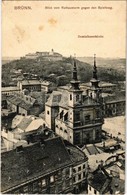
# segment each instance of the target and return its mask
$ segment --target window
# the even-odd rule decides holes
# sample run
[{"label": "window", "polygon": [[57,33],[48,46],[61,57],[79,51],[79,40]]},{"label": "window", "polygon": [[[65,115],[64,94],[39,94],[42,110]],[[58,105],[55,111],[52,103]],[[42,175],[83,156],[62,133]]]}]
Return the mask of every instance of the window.
[{"label": "window", "polygon": [[78,171],[81,171],[81,167],[82,166],[78,167]]},{"label": "window", "polygon": [[74,182],[76,182],[76,178],[74,176],[73,181]]},{"label": "window", "polygon": [[33,191],[35,192],[36,191],[37,193],[38,189],[38,182],[34,182],[33,185]]},{"label": "window", "polygon": [[32,183],[30,184],[29,185],[29,192],[33,192],[33,187]]},{"label": "window", "polygon": [[84,171],[83,173],[83,178],[87,177],[86,176],[86,173]]},{"label": "window", "polygon": [[94,188],[94,194],[98,193],[97,192]]},{"label": "window", "polygon": [[72,100],[72,95],[70,93],[70,100]]},{"label": "window", "polygon": [[85,169],[85,163],[83,166],[83,169]]},{"label": "window", "polygon": [[49,115],[49,111],[47,111],[48,116]]},{"label": "window", "polygon": [[44,179],[42,179],[41,183],[42,187],[45,186],[46,186],[46,180]]},{"label": "window", "polygon": [[80,142],[80,132],[77,132],[76,134],[75,132],[74,139],[75,144],[79,144]]},{"label": "window", "polygon": [[60,114],[60,119],[63,118],[64,111],[62,110]]},{"label": "window", "polygon": [[67,177],[70,173],[70,169],[68,168],[66,168],[66,175]]},{"label": "window", "polygon": [[54,176],[51,176],[50,179],[50,183],[54,182]]},{"label": "window", "polygon": [[91,186],[89,186],[89,190],[91,191]]},{"label": "window", "polygon": [[14,191],[14,194],[19,194],[20,192],[19,188],[18,190]]},{"label": "window", "polygon": [[74,120],[76,121],[80,121],[80,111],[75,111],[74,116]]},{"label": "window", "polygon": [[76,101],[80,100],[79,99],[79,95],[76,95]]},{"label": "window", "polygon": [[85,121],[86,123],[90,121],[90,115],[86,115],[85,117]]},{"label": "window", "polygon": [[81,175],[82,174],[78,175],[78,179],[81,180]]},{"label": "window", "polygon": [[24,192],[28,192],[28,186],[24,186],[23,189]]}]

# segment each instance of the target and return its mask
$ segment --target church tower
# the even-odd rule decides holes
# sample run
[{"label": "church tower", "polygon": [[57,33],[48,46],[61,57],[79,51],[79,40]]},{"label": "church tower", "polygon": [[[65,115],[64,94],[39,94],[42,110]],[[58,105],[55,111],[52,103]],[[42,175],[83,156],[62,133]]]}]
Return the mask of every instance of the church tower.
[{"label": "church tower", "polygon": [[77,77],[77,72],[76,61],[74,58],[73,71],[72,76],[71,85],[70,89],[68,90],[69,92],[69,100],[68,104],[69,103],[68,105],[71,107],[76,107],[74,106],[82,104],[82,90],[80,90],[79,86],[80,82]]},{"label": "church tower", "polygon": [[94,59],[93,74],[93,78],[90,80],[91,84],[91,91],[90,89],[92,98],[96,100],[97,101],[99,101],[99,99],[101,95],[101,90],[99,86],[99,82],[100,82],[98,79],[97,73],[96,60],[96,54],[94,54]]}]

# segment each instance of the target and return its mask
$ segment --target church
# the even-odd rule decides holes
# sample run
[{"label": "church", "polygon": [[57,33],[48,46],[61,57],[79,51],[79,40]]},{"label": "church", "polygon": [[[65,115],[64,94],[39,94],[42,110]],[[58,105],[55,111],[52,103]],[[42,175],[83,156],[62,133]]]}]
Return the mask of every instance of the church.
[{"label": "church", "polygon": [[87,90],[85,94],[80,88],[80,82],[78,79],[76,61],[74,58],[73,67],[72,80],[71,80],[69,88],[63,91],[53,91],[45,105],[45,118],[46,122],[48,125],[48,127],[55,131],[56,134],[62,137],[66,140],[75,145],[82,146],[85,144],[96,143],[101,141],[102,135],[103,116],[102,111],[102,103],[101,90],[99,86],[99,81],[97,76],[96,57],[94,54],[93,78],[90,80],[91,84],[90,90]]}]

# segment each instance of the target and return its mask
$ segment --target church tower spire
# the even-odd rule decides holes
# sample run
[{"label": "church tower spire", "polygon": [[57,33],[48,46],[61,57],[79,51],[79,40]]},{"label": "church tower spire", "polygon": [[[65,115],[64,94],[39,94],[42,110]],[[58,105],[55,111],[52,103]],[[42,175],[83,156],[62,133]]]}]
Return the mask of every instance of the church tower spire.
[{"label": "church tower spire", "polygon": [[74,59],[73,63],[73,67],[72,80],[70,81],[71,85],[71,89],[74,90],[80,90],[79,86],[80,82],[78,79],[77,74],[77,68],[76,63],[76,59]]},{"label": "church tower spire", "polygon": [[99,85],[98,75],[97,77],[97,72],[96,59],[96,54],[94,54],[94,60],[93,73],[93,78],[91,80],[92,87],[97,88],[99,88],[98,83]]},{"label": "church tower spire", "polygon": [[96,54],[94,54],[94,61],[93,74],[93,78],[97,80],[97,73],[96,60]]},{"label": "church tower spire", "polygon": [[77,72],[76,59],[73,59],[73,67],[72,76],[72,80],[70,82],[71,85],[69,91],[68,89],[69,93],[69,106],[74,107],[78,105],[81,105],[82,101],[82,90],[80,90],[80,85],[79,87],[80,81],[78,79]]}]

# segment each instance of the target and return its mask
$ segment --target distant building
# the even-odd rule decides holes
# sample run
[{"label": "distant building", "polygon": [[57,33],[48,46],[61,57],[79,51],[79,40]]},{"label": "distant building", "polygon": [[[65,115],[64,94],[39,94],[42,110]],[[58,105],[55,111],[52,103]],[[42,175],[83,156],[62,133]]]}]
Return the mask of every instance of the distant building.
[{"label": "distant building", "polygon": [[52,82],[34,79],[24,79],[26,80],[22,80],[18,81],[17,86],[19,87],[20,91],[24,91],[22,90],[26,89],[30,92],[35,91],[37,92],[44,91],[47,93],[52,92],[52,91],[54,88],[55,87],[53,83]]},{"label": "distant building", "polygon": [[[25,147],[19,146],[15,149],[10,151],[4,152],[1,155],[1,162],[2,160],[1,169],[1,190],[2,194],[9,194],[7,193],[16,194],[21,194],[19,193],[28,194],[34,194],[38,193],[43,194],[65,194],[73,192],[76,186],[79,186],[79,182],[75,183],[73,173],[73,167],[77,166],[82,160],[82,167],[81,169],[85,172],[87,165],[87,157],[83,154],[78,156],[81,158],[72,158],[75,157],[75,153],[83,153],[77,148],[70,146],[70,153],[67,149],[64,143],[60,137],[55,138],[46,140],[39,143],[31,144]],[[86,179],[86,175],[83,179],[81,176],[80,182]]]},{"label": "distant building", "polygon": [[90,143],[95,143],[101,141],[102,126],[103,122],[102,110],[100,102],[101,98],[101,93],[100,89],[98,85],[97,73],[96,66],[96,62],[94,58],[94,62],[93,79],[91,80],[92,86],[92,94],[83,95],[83,91],[80,89],[79,85],[80,83],[77,78],[77,74],[76,61],[74,61],[73,76],[73,78],[71,82],[71,86],[68,90],[60,91],[53,91],[45,105],[45,118],[49,128],[53,129],[56,133],[57,134],[72,143],[76,145],[82,145]]},{"label": "distant building", "polygon": [[[116,91],[117,85],[112,83],[106,82],[100,82],[99,86],[101,89],[103,94],[104,93],[109,93],[114,92],[115,89]],[[91,86],[91,83],[90,82],[88,83],[82,83],[81,85],[81,89],[88,90],[86,89],[90,90]]]},{"label": "distant building", "polygon": [[54,61],[58,61],[63,59],[63,56],[60,54],[56,52],[55,53],[53,49],[52,48],[51,52],[39,52],[26,54],[25,57],[27,59],[35,59],[39,58],[37,59],[41,58],[43,60],[49,60],[50,62],[50,60]]},{"label": "distant building", "polygon": [[[120,92],[118,92],[118,90],[119,84],[108,83],[104,82],[100,82],[99,86],[102,92],[103,104],[103,113],[104,117],[107,117],[125,115],[125,92],[120,90]],[[86,90],[88,91],[86,92],[90,94],[92,92],[91,88],[91,84],[89,83],[83,83],[85,84],[81,84],[81,89]],[[124,83],[123,84],[124,86]]]},{"label": "distant building", "polygon": [[88,195],[94,195],[98,194],[96,195],[109,194],[113,194],[112,191],[111,186],[112,178],[107,172],[104,168],[102,168],[99,166],[95,171],[90,174],[89,173],[88,182]]},{"label": "distant building", "polygon": [[100,164],[96,170],[90,173],[89,172],[88,181],[88,195],[103,194],[118,194],[120,195],[125,193],[125,157],[125,153],[123,150],[121,153],[112,155],[103,163],[105,164]]},{"label": "distant building", "polygon": [[16,93],[20,93],[20,89],[18,87],[14,86],[15,87],[2,87],[2,88],[1,92],[3,96],[4,95],[8,96],[14,94],[16,91]]},{"label": "distant building", "polygon": [[28,59],[35,59],[39,56],[35,53],[29,53],[25,55],[25,58]]},{"label": "distant building", "polygon": [[36,79],[32,80],[24,80],[18,81],[17,85],[22,92],[24,90],[22,89],[27,89],[29,91],[39,91],[37,92],[41,91],[41,82],[38,80],[34,80]]},{"label": "distant building", "polygon": [[27,116],[28,115],[32,115],[39,116],[39,114],[43,111],[44,111],[45,100],[46,96],[45,97],[45,92],[35,92],[35,93],[33,92],[29,93],[29,91],[25,89],[19,94],[15,94],[11,96],[10,95],[7,99],[8,110],[9,108],[12,111],[17,113],[18,114],[19,114]]},{"label": "distant building", "polygon": [[103,102],[103,113],[105,117],[111,117],[125,115],[125,108],[126,104],[125,99],[125,95],[119,94],[115,94],[115,95],[108,97],[102,98],[104,99]]},{"label": "distant building", "polygon": [[121,154],[112,155],[114,156],[108,158],[105,163],[105,168],[109,174],[110,174],[114,177],[116,177],[120,179],[121,180],[125,181],[125,153],[126,152],[122,151]]}]

